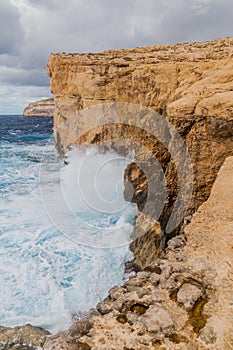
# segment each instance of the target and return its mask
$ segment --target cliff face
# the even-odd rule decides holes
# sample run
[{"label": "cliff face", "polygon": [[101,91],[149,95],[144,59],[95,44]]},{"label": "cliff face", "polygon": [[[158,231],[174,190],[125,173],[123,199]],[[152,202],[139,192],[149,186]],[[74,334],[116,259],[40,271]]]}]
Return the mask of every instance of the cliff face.
[{"label": "cliff face", "polygon": [[[176,167],[167,149],[150,132],[127,125],[106,125],[99,127],[93,127],[91,112],[83,115],[80,111],[97,104],[120,102],[141,105],[158,112],[172,124],[186,143],[193,167],[194,178],[193,183],[193,195],[186,215],[195,212],[201,203],[207,199],[216,176],[225,158],[233,154],[233,39],[223,39],[209,42],[162,46],[155,46],[125,50],[109,51],[98,54],[51,54],[48,64],[48,73],[51,78],[51,89],[55,96],[55,135],[57,147],[61,153],[65,152],[70,144],[74,143],[78,144],[85,141],[98,142],[111,138],[131,139],[137,143],[146,147],[147,151],[143,152],[140,147],[136,148],[136,161],[149,165],[153,156],[157,158],[165,175],[167,191],[164,209],[159,219],[162,231],[166,228],[179,188]],[[157,225],[149,228],[144,227],[145,234],[134,241],[131,247],[135,254],[136,261],[139,265],[144,266],[153,261],[161,244],[161,236]],[[132,166],[126,169],[125,179],[134,185],[134,200],[141,209],[145,205],[147,186],[144,176],[132,180]],[[145,218],[140,216],[137,219],[136,228],[145,226]],[[135,124],[134,115],[129,113],[128,118],[128,124]],[[174,230],[165,240],[174,235]],[[167,137],[174,141],[174,137],[170,135]],[[152,156],[148,156],[148,148]],[[183,166],[180,161],[179,167]],[[88,131],[88,122],[90,126]]]},{"label": "cliff face", "polygon": [[43,100],[30,103],[24,110],[23,112],[23,116],[38,116],[53,117],[54,113],[55,107],[54,99],[52,98],[44,100]]}]

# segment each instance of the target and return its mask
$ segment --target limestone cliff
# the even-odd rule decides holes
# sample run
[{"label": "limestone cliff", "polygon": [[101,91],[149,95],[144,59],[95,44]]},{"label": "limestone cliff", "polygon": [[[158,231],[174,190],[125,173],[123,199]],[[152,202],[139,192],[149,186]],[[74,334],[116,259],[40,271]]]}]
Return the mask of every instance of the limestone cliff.
[{"label": "limestone cliff", "polygon": [[[167,192],[164,210],[159,219],[162,231],[166,226],[177,196],[178,184],[176,167],[166,147],[146,130],[142,130],[128,125],[107,125],[88,130],[88,122],[91,126],[91,113],[86,113],[84,122],[83,115],[80,111],[97,104],[120,102],[145,106],[158,112],[173,125],[186,143],[191,159],[194,173],[193,188],[193,195],[186,215],[192,214],[208,197],[217,174],[226,157],[233,154],[233,39],[229,38],[208,42],[161,46],[155,46],[125,50],[109,51],[97,54],[52,54],[48,63],[48,73],[51,78],[51,89],[55,96],[55,118],[54,123],[56,144],[60,152],[64,154],[70,144],[87,141],[92,142],[100,142],[106,139],[117,137],[124,139],[131,139],[147,148],[158,160],[165,174],[167,188]],[[140,266],[145,266],[155,258],[161,242],[157,227],[151,227],[143,236],[135,240],[131,247],[135,254],[136,261]],[[133,183],[135,192],[134,201],[138,203],[139,208],[144,206],[146,198],[146,181],[142,178]],[[136,161],[143,162],[147,165],[151,163],[148,152],[142,152],[136,148]],[[132,181],[130,166],[125,175],[127,181]],[[139,216],[136,227],[143,226],[145,220]],[[128,120],[128,124],[133,124],[134,118],[132,113]],[[173,232],[164,240],[167,240],[178,232]],[[75,133],[81,135],[74,143]],[[172,140],[172,135],[167,136]]]},{"label": "limestone cliff", "polygon": [[40,116],[53,117],[54,113],[55,106],[54,99],[52,98],[48,99],[47,99],[34,102],[30,103],[24,110],[23,112],[23,116]]},{"label": "limestone cliff", "polygon": [[[98,304],[96,310],[74,323],[68,331],[52,336],[26,325],[26,337],[20,327],[14,329],[2,328],[0,338],[0,348],[17,348],[34,349],[42,345],[44,350],[76,349],[111,350],[133,349],[138,350],[156,349],[181,350],[231,350],[233,346],[232,302],[233,298],[232,235],[233,215],[233,98],[233,39],[224,39],[203,43],[195,43],[104,52],[99,54],[52,54],[48,64],[48,72],[51,78],[51,87],[55,97],[55,135],[57,148],[63,155],[71,144],[79,144],[84,142],[99,143],[105,140],[121,139],[124,143],[117,150],[124,153],[131,139],[135,141],[135,161],[125,169],[125,198],[137,203],[141,213],[148,201],[151,183],[158,183],[159,175],[154,173],[150,165],[156,157],[166,178],[166,193],[164,209],[157,224],[151,226],[143,212],[137,216],[135,233],[136,237],[131,246],[134,252],[137,271],[122,287],[113,287],[105,300]],[[167,130],[162,122],[158,130],[160,134],[166,134],[167,145],[158,140],[152,132],[154,125],[153,114],[141,106],[147,107],[162,114],[162,120],[171,122],[187,145],[194,171],[192,198],[182,226],[166,238],[167,244],[160,250],[163,233],[170,216],[180,188],[178,168],[183,168],[179,155],[169,153],[169,145],[177,142],[178,138],[172,129]],[[112,112],[126,112],[127,122],[119,115],[120,124],[109,123],[108,115],[109,105]],[[93,128],[93,121],[98,121],[103,111],[108,124]],[[115,102],[130,103],[140,106],[126,110]],[[144,128],[139,128],[134,124],[137,113],[142,119]],[[137,237],[137,231],[142,227],[145,235]],[[99,108],[84,110],[97,104]],[[28,328],[33,338],[27,336]],[[185,173],[186,162],[182,164]],[[110,147],[116,147],[113,141]]]}]

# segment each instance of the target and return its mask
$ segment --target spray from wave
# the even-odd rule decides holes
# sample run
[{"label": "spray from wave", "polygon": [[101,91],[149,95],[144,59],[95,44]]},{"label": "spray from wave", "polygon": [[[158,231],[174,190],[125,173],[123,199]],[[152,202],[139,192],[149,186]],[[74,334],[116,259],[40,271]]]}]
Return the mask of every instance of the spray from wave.
[{"label": "spray from wave", "polygon": [[[102,247],[111,248],[129,243],[132,226],[132,219],[135,215],[135,206],[125,201],[123,196],[124,188],[124,180],[123,178],[124,170],[132,158],[124,158],[111,151],[102,154],[96,145],[95,147],[81,149],[75,148],[66,156],[66,166],[61,169],[60,176],[60,181],[61,187],[54,192],[54,196],[48,198],[46,187],[42,189],[42,194],[47,211],[55,225],[67,236],[76,242],[97,248]],[[55,212],[53,202],[60,202],[60,208],[57,207]],[[44,177],[42,174],[41,178],[42,182]]]},{"label": "spray from wave", "polygon": [[[113,152],[99,153],[98,148],[74,149],[66,156],[68,164],[62,167],[54,152],[53,144],[45,146],[18,146],[30,162],[23,167],[22,158],[14,157],[14,164],[8,164],[4,172],[5,183],[11,180],[11,191],[5,191],[0,201],[0,245],[1,267],[0,271],[1,287],[0,324],[10,326],[28,323],[46,328],[53,332],[67,328],[72,323],[72,315],[85,312],[94,307],[100,300],[104,298],[111,287],[122,283],[124,272],[124,263],[132,257],[128,247],[133,226],[132,225],[136,210],[135,206],[125,201],[123,197],[123,171],[130,159],[123,159]],[[44,152],[44,158],[41,165],[34,161],[34,154]],[[38,176],[39,168],[41,172],[39,184]],[[20,162],[20,170],[16,171]],[[41,193],[43,198],[44,205],[42,204]]]}]

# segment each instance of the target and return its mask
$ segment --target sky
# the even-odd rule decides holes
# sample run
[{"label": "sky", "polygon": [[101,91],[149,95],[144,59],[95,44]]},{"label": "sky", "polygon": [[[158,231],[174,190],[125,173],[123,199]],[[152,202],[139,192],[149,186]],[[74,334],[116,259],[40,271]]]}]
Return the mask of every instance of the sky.
[{"label": "sky", "polygon": [[51,52],[97,52],[109,49],[116,49],[152,45],[157,45],[195,41],[204,41],[213,39],[233,36],[233,0],[65,0],[0,0],[0,114],[20,114],[29,102],[50,97],[49,80],[46,70],[46,65]]}]

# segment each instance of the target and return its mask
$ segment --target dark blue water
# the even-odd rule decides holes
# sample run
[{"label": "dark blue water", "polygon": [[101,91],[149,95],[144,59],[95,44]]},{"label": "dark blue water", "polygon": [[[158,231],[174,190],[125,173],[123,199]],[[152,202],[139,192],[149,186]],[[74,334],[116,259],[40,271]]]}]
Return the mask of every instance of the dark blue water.
[{"label": "dark blue water", "polygon": [[23,117],[20,115],[12,115],[10,116],[0,115],[0,142],[18,143],[33,144],[40,144],[46,141],[52,134],[53,122],[53,118],[45,117]]}]

